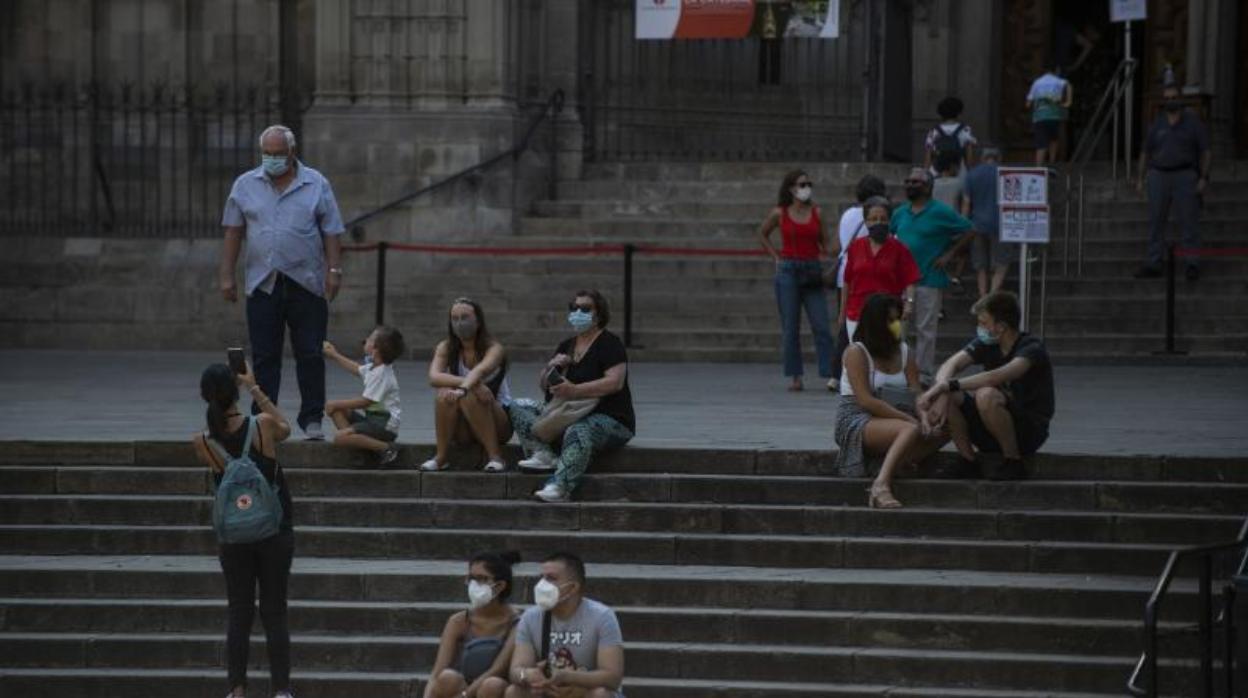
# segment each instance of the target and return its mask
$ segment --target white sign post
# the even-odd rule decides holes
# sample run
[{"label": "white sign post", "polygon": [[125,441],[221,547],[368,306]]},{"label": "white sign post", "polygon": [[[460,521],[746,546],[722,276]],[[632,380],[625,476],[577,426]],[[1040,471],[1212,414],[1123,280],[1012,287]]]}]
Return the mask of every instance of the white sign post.
[{"label": "white sign post", "polygon": [[[1110,12],[1111,22],[1121,22],[1124,26],[1124,60],[1132,59],[1131,25],[1133,21],[1144,21],[1147,17],[1147,0],[1110,0]],[[1124,127],[1125,145],[1124,150],[1127,176],[1129,180],[1132,161],[1132,150],[1133,82],[1133,78],[1127,83],[1124,95]]]},{"label": "white sign post", "polygon": [[1019,298],[1022,311],[1020,329],[1025,331],[1028,326],[1030,297],[1029,244],[1048,244],[1050,240],[1050,213],[1048,197],[1048,169],[1041,167],[999,167],[998,172],[998,194],[1000,217],[1000,238],[1002,242],[1020,243],[1019,271]]}]

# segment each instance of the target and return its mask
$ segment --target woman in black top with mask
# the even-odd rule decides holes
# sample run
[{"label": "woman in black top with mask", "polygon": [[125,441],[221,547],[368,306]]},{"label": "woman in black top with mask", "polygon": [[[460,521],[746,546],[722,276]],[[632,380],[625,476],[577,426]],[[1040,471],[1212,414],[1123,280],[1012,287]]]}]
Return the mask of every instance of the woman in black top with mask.
[{"label": "woman in black top with mask", "polygon": [[[245,696],[250,634],[254,618],[257,582],[260,590],[260,614],[265,630],[272,689],[276,698],[289,698],[290,655],[287,616],[287,588],[293,553],[292,503],[282,470],[276,462],[276,444],[290,436],[289,422],[257,385],[249,363],[244,374],[236,374],[225,364],[213,364],[201,376],[201,396],[207,403],[207,431],[194,434],[192,442],[197,458],[211,469],[219,485],[226,465],[210,441],[215,442],[232,458],[240,458],[249,427],[253,429],[249,457],[269,482],[275,485],[284,511],[278,534],[257,542],[220,544],[219,559],[226,579],[229,614],[227,638],[228,672],[231,696]],[[252,418],[238,408],[239,386],[246,388],[260,412]]]},{"label": "woman in black top with mask", "polygon": [[[577,291],[569,307],[568,322],[576,334],[560,343],[539,376],[539,384],[548,403],[556,398],[565,401],[597,400],[594,406],[547,442],[534,433],[541,414],[533,401],[514,401],[509,411],[516,434],[528,457],[517,465],[523,470],[552,473],[544,487],[533,494],[536,498],[549,502],[567,502],[596,454],[622,447],[635,435],[635,418],[628,380],[627,353],[623,342],[606,328],[611,314],[605,297],[596,290]],[[557,445],[560,452],[556,458],[554,450]]]}]

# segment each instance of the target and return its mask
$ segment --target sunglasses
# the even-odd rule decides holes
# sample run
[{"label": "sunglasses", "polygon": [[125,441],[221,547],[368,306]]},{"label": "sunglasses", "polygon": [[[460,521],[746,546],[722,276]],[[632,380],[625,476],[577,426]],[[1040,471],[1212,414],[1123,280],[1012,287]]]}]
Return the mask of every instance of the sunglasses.
[{"label": "sunglasses", "polygon": [[795,185],[800,189],[808,189],[813,188],[813,184],[810,182],[799,182]]},{"label": "sunglasses", "polygon": [[572,302],[568,304],[569,311],[580,311],[588,313],[592,313],[594,310],[594,306],[591,304],[579,304]]}]

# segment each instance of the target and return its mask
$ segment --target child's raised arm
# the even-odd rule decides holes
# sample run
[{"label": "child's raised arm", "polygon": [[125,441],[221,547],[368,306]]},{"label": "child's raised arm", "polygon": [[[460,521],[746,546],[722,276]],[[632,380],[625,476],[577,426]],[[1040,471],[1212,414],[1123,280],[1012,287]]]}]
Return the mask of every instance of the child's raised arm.
[{"label": "child's raised arm", "polygon": [[322,346],[323,350],[323,354],[333,360],[346,371],[358,377],[360,373],[361,365],[344,356],[339,352],[333,344],[328,341],[324,341]]}]

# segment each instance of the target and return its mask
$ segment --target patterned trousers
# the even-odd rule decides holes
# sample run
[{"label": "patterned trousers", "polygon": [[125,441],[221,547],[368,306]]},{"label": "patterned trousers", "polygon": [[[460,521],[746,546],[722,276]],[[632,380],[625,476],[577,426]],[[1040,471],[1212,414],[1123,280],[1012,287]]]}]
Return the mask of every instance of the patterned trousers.
[{"label": "patterned trousers", "polygon": [[[548,482],[557,482],[568,494],[576,490],[594,455],[622,447],[635,435],[617,419],[595,412],[579,420],[568,427],[564,434],[556,463],[556,470]],[[540,414],[540,409],[533,401],[519,400],[511,404],[508,410],[514,430],[527,456],[542,451],[552,455],[555,447],[534,437],[531,431]]]}]

